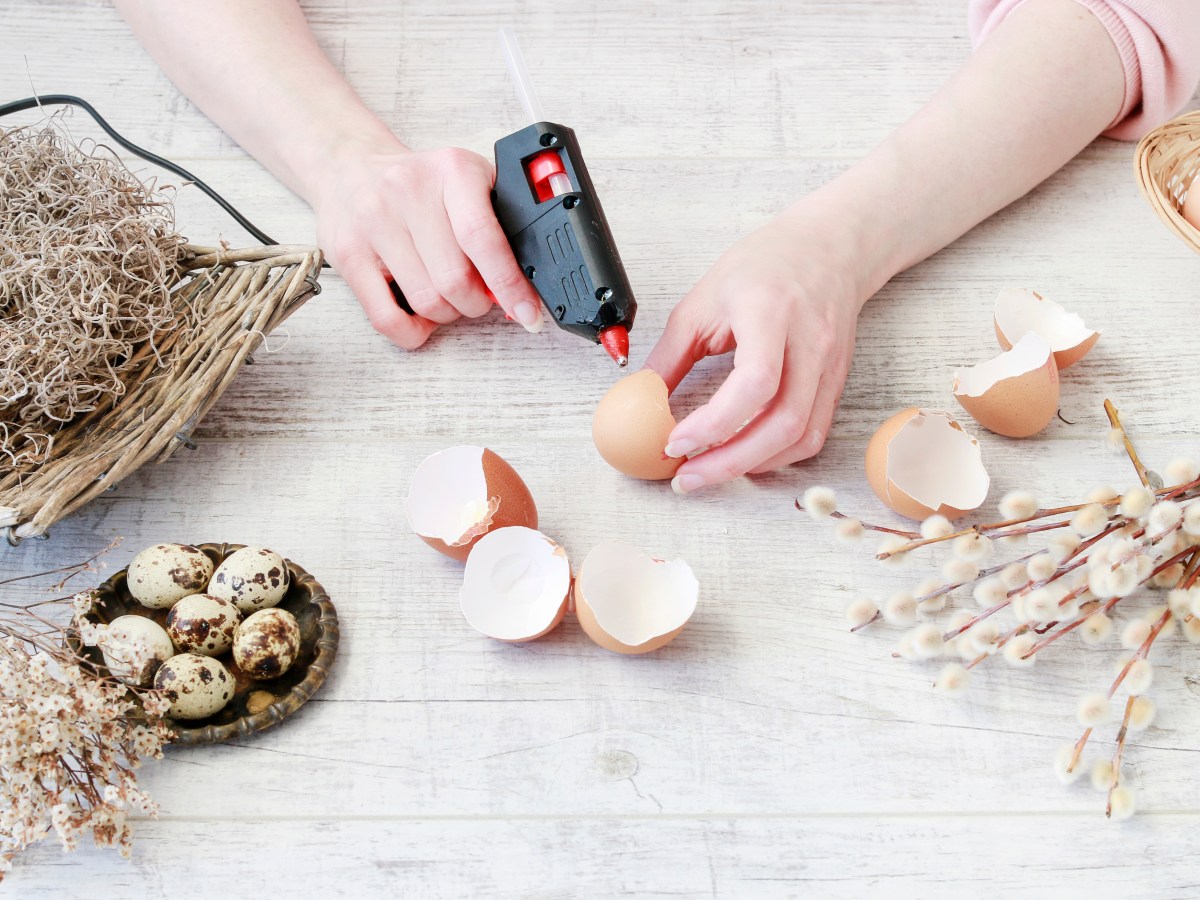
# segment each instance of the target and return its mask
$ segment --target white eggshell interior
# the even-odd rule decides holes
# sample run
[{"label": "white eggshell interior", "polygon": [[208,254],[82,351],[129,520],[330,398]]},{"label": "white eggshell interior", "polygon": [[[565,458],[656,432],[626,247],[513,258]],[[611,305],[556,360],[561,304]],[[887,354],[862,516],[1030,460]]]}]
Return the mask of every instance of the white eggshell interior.
[{"label": "white eggshell interior", "polygon": [[1010,342],[1015,343],[1016,339],[1031,331],[1035,332],[1048,342],[1054,351],[1066,350],[1077,346],[1092,337],[1096,332],[1086,326],[1083,319],[1077,314],[1069,312],[1056,302],[1042,297],[1032,290],[1021,288],[1005,288],[998,293],[995,309],[995,320],[1000,329]]},{"label": "white eggshell interior", "polygon": [[576,591],[585,598],[598,624],[608,634],[625,645],[637,646],[683,626],[695,611],[700,586],[691,568],[683,560],[669,561],[657,560],[630,544],[614,541],[600,544],[589,553],[581,566]]},{"label": "white eggshell interior", "polygon": [[467,559],[460,596],[461,611],[472,626],[488,636],[502,640],[523,640],[539,634],[551,624],[565,600],[570,586],[571,572],[565,552],[550,539],[538,531],[519,525],[491,531],[476,543]]},{"label": "white eggshell interior", "polygon": [[404,508],[411,528],[420,535],[442,540],[445,544],[454,544],[493,513],[482,463],[484,447],[458,446],[431,455],[417,467]]},{"label": "white eggshell interior", "polygon": [[1030,331],[1024,334],[1011,349],[992,359],[970,368],[958,369],[955,374],[955,393],[961,396],[978,397],[984,394],[1000,381],[1019,376],[1038,369],[1045,365],[1052,352],[1050,344],[1036,332]]},{"label": "white eggshell interior", "polygon": [[953,425],[954,419],[947,412],[922,408],[901,428],[888,445],[887,466],[888,481],[923,505],[935,510],[944,504],[960,510],[969,510],[978,507],[986,497],[990,479],[983,467],[980,448],[977,441]]}]

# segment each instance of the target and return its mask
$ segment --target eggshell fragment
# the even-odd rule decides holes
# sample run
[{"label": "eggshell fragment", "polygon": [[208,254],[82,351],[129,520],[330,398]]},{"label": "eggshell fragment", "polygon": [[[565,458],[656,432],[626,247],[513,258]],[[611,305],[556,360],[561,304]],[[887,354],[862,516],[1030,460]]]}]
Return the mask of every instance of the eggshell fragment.
[{"label": "eggshell fragment", "polygon": [[176,654],[171,639],[163,628],[150,618],[138,615],[124,615],[115,618],[109,623],[99,642],[105,664],[112,676],[126,684],[142,686],[148,686],[161,663]]},{"label": "eggshell fragment", "polygon": [[1089,329],[1079,315],[1069,312],[1057,303],[1032,290],[1020,288],[1005,288],[998,293],[994,315],[994,326],[998,340],[1003,349],[1008,350],[1028,332],[1035,332],[1047,341],[1054,353],[1057,367],[1062,370],[1079,361],[1091,350],[1100,336],[1100,332]]},{"label": "eggshell fragment", "polygon": [[575,611],[583,630],[594,642],[608,650],[625,654],[642,654],[662,648],[677,636],[695,611],[700,586],[688,564],[681,560],[668,562],[654,558],[626,542],[612,541],[599,544],[588,554],[580,568],[574,589]]},{"label": "eggshell fragment", "polygon": [[175,544],[157,544],[142,551],[135,556],[127,569],[126,584],[131,595],[141,604],[149,608],[169,608],[183,597],[203,591],[213,573],[213,561],[201,550],[191,545]]},{"label": "eggshell fragment", "polygon": [[1193,177],[1181,209],[1181,213],[1184,219],[1196,229],[1200,231],[1200,175]]},{"label": "eggshell fragment", "polygon": [[916,520],[923,520],[936,513],[955,520],[980,506],[986,498],[991,481],[982,464],[980,448],[976,439],[967,434],[950,414],[939,410],[910,408],[897,413],[881,425],[869,442],[864,459],[868,481],[881,502],[901,515]]},{"label": "eggshell fragment", "polygon": [[685,460],[665,457],[664,453],[668,438],[676,424],[670,409],[667,386],[660,376],[652,369],[644,369],[620,380],[606,393],[596,408],[593,419],[593,439],[599,453],[611,466],[624,474],[643,480],[670,480]]},{"label": "eggshell fragment", "polygon": [[459,595],[462,612],[470,624],[485,635],[502,641],[519,642],[534,640],[546,634],[560,623],[566,612],[571,581],[571,571],[565,551],[550,538],[531,528],[514,526],[494,530],[479,539],[466,562],[463,584]]},{"label": "eggshell fragment", "polygon": [[405,505],[406,516],[413,531],[435,550],[461,562],[465,561],[478,540],[493,530],[515,526],[537,529],[538,513],[529,489],[514,469],[493,451],[478,446],[457,446],[431,455],[417,467]]},{"label": "eggshell fragment", "polygon": [[1030,436],[1042,430],[1057,413],[1060,391],[1058,373],[1054,355],[1049,344],[1036,332],[1027,332],[1013,348],[990,360],[972,367],[957,370],[954,377],[954,393],[959,402],[981,425],[998,434],[1017,438]]}]

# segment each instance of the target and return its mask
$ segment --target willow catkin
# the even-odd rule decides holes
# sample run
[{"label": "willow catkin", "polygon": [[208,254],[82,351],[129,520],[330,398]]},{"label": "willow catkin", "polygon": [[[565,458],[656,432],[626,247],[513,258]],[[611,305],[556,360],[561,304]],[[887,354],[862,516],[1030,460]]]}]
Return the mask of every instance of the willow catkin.
[{"label": "willow catkin", "polygon": [[142,182],[102,147],[85,153],[55,123],[0,132],[0,454],[11,463],[36,461],[48,455],[55,430],[81,414],[109,404],[125,392],[122,376],[137,349],[173,329],[190,325],[172,303],[171,288],[179,279],[177,264],[185,240],[174,231],[173,208],[168,198]]}]

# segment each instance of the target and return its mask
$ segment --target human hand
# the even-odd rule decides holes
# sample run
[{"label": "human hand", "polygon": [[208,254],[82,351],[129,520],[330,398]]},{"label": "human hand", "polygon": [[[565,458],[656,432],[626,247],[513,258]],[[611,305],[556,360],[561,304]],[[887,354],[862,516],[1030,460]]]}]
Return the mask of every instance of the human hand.
[{"label": "human hand", "polygon": [[[318,243],[354,292],[375,329],[406,350],[420,346],[438,325],[449,324],[461,316],[478,317],[492,309],[489,289],[505,312],[531,332],[541,331],[543,323],[539,299],[518,265],[489,200],[495,172],[491,163],[477,154],[456,147],[416,153],[397,141],[385,146],[345,148],[337,157],[313,200],[318,219]],[[391,275],[416,315],[402,311],[387,284]]]},{"label": "human hand", "polygon": [[677,305],[646,364],[660,374],[672,392],[699,359],[734,350],[734,369],[708,402],[681,421],[672,432],[665,452],[674,458],[697,453],[680,468],[671,485],[681,494],[748,474],[765,472],[815,455],[823,446],[851,364],[857,316],[863,304],[877,286],[860,279],[854,255],[832,237],[827,221],[800,205],[735,244]]}]

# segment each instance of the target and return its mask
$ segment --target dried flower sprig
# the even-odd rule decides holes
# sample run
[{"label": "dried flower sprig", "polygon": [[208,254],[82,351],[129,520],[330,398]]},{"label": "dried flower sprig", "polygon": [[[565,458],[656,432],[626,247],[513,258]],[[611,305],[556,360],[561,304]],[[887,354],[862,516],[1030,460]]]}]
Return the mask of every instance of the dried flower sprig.
[{"label": "dried flower sprig", "polygon": [[[1107,690],[1083,697],[1077,712],[1083,733],[1075,743],[1062,747],[1053,764],[1062,782],[1072,782],[1080,775],[1082,754],[1096,730],[1111,720],[1111,702],[1123,687],[1126,698],[1112,757],[1095,762],[1090,782],[1107,793],[1106,815],[1117,820],[1133,815],[1137,798],[1120,771],[1128,735],[1151,727],[1156,709],[1148,695],[1155,671],[1148,658],[1155,641],[1178,625],[1189,642],[1200,642],[1200,467],[1190,459],[1173,460],[1165,469],[1168,485],[1142,462],[1112,402],[1104,401],[1111,428],[1105,442],[1128,455],[1139,482],[1121,493],[1106,485],[1091,491],[1083,502],[1044,508],[1029,491],[1012,492],[1000,501],[1001,520],[957,528],[941,515],[930,516],[916,532],[851,518],[838,510],[832,490],[813,487],[794,505],[817,521],[833,521],[841,543],[873,531],[882,536],[874,558],[889,568],[907,563],[915,551],[947,546],[951,552],[938,577],[924,580],[915,590],[898,592],[885,601],[860,597],[845,612],[853,632],[880,621],[907,628],[892,656],[916,660],[958,657],[943,667],[934,684],[935,691],[952,696],[964,693],[973,668],[998,654],[1012,667],[1032,667],[1039,654],[1076,632],[1087,646],[1101,646],[1116,632],[1133,655],[1125,660]],[[1136,593],[1152,589],[1169,589],[1167,605],[1153,608],[1151,618],[1135,617],[1118,630],[1111,614]],[[1034,535],[1045,535],[1049,545],[1003,561],[992,561],[1003,547],[1021,544]],[[957,592],[969,591],[978,609],[952,609],[947,624],[917,620],[938,616]],[[999,624],[1001,613],[1012,615],[1012,624]]]},{"label": "dried flower sprig", "polygon": [[[31,844],[54,833],[65,850],[75,849],[81,836],[90,833],[96,845],[115,847],[127,858],[133,845],[129,813],[156,814],[157,806],[137,784],[136,770],[145,758],[160,758],[170,733],[163,719],[168,703],[158,692],[131,687],[97,671],[88,659],[71,649],[67,639],[70,627],[58,620],[67,617],[86,646],[108,639],[106,651],[137,661],[148,649],[111,643],[111,636],[82,618],[92,609],[93,593],[86,591],[73,595],[23,604],[0,600],[0,881],[11,868],[15,855]],[[79,573],[96,570],[96,556],[84,562],[49,573],[65,576],[54,586],[59,589]]]}]

